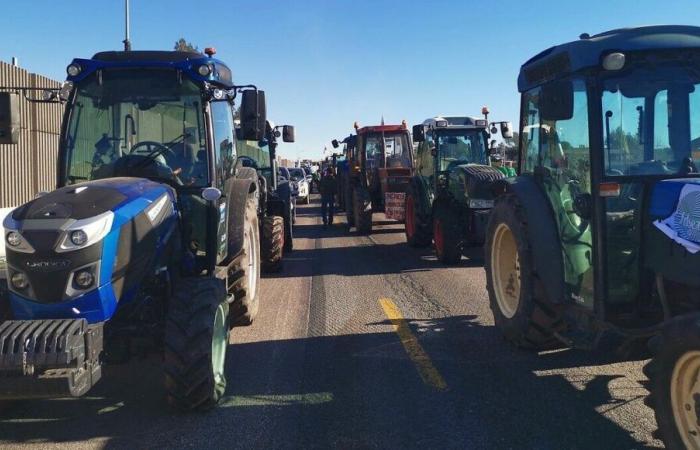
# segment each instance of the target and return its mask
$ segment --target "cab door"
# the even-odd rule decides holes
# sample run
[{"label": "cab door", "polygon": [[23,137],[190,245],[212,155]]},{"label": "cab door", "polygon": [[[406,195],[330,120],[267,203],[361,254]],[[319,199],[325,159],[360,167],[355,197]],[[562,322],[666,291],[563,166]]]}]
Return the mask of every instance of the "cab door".
[{"label": "cab door", "polygon": [[594,290],[593,253],[590,212],[579,208],[585,201],[590,205],[591,185],[591,173],[588,116],[588,99],[584,80],[573,79],[551,86],[545,86],[526,92],[523,97],[522,130],[522,173],[532,173],[551,206],[559,236],[559,243],[561,247],[567,299],[592,310]]}]

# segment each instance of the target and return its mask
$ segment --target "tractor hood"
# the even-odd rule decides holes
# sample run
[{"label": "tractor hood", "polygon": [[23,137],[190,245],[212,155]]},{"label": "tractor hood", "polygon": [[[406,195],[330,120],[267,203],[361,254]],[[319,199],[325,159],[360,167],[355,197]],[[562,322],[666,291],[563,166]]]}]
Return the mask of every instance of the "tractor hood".
[{"label": "tractor hood", "polygon": [[457,182],[465,188],[465,196],[471,199],[492,199],[494,196],[492,189],[492,184],[496,181],[505,178],[504,174],[497,169],[487,165],[467,164],[457,166],[451,171],[450,178]]},{"label": "tractor hood", "polygon": [[[145,268],[156,254],[164,235],[162,225],[167,220],[171,228],[176,213],[175,192],[169,186],[138,178],[115,178],[87,182],[64,187],[35,199],[19,207],[6,217],[3,224],[13,312],[18,318],[42,318],[50,315],[48,309],[37,310],[36,304],[52,305],[75,301],[79,303],[78,311],[85,311],[87,306],[84,300],[92,297],[90,308],[99,303],[99,309],[85,316],[92,323],[97,316],[101,319],[108,317],[127,286],[120,279],[133,272],[132,280],[142,275]],[[12,283],[12,277],[17,274],[18,281]],[[135,262],[142,260],[144,267]],[[75,280],[82,276],[82,282]]]}]

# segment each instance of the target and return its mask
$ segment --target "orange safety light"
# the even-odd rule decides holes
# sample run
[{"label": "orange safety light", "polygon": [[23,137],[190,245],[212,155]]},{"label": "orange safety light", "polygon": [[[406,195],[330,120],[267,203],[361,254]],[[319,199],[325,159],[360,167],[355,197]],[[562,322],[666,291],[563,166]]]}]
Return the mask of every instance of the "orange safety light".
[{"label": "orange safety light", "polygon": [[359,125],[357,121],[355,121],[353,125],[354,129],[357,130],[359,129]]},{"label": "orange safety light", "polygon": [[208,47],[204,49],[204,53],[210,57],[212,57],[215,53],[216,55],[216,51],[215,47]]},{"label": "orange safety light", "polygon": [[604,182],[599,184],[599,195],[602,197],[618,197],[620,194],[621,188],[619,183],[615,182]]},{"label": "orange safety light", "polygon": [[487,106],[483,106],[481,110],[482,115],[488,115],[490,112],[488,107]]},{"label": "orange safety light", "polygon": [[401,124],[404,129],[407,129],[407,123],[405,119],[403,120],[402,120]]}]

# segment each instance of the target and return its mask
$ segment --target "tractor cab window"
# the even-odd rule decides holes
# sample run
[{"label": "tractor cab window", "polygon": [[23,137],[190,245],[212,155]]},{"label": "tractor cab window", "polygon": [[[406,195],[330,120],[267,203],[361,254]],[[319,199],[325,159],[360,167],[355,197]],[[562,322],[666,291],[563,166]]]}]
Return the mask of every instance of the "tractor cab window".
[{"label": "tractor cab window", "polygon": [[604,82],[602,96],[605,175],[609,177],[622,176],[654,176],[685,175],[698,173],[697,166],[700,162],[700,96],[697,92],[700,88],[700,74],[689,69],[671,67],[650,69],[639,67],[616,78],[610,78]]},{"label": "tractor cab window", "polygon": [[200,89],[190,81],[169,70],[104,70],[89,77],[77,85],[74,100],[70,107],[65,140],[61,143],[67,148],[63,183],[71,184],[89,180],[119,176],[141,176],[184,186],[206,186],[209,182],[205,131]]},{"label": "tractor cab window", "polygon": [[367,169],[371,169],[381,167],[383,166],[384,145],[381,136],[368,136],[365,141],[365,165]]},{"label": "tractor cab window", "polygon": [[375,168],[388,168],[411,167],[411,149],[406,133],[369,133],[364,140],[366,166],[368,169]]},{"label": "tractor cab window", "polygon": [[214,153],[216,160],[216,165],[221,183],[233,175],[233,169],[236,156],[234,144],[235,135],[233,117],[231,106],[227,101],[217,101],[211,103],[211,110],[213,134]]},{"label": "tractor cab window", "polygon": [[488,164],[487,157],[486,140],[484,132],[480,130],[447,130],[438,132],[437,139],[437,145],[439,157],[439,171],[445,171],[449,170],[456,165],[471,164]]},{"label": "tractor cab window", "polygon": [[386,168],[407,168],[411,167],[411,149],[405,134],[399,135],[388,135],[384,137],[385,148]]}]

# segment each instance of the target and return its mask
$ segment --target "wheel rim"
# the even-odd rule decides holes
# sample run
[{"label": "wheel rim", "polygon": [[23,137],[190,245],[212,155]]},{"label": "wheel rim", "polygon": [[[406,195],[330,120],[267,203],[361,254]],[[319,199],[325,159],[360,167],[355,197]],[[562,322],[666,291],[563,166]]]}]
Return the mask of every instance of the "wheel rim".
[{"label": "wheel rim", "polygon": [[700,449],[700,427],[697,422],[700,415],[700,351],[691,351],[686,353],[677,361],[672,374],[671,383],[671,401],[674,419],[678,432],[686,447],[690,449]]},{"label": "wheel rim", "polygon": [[436,250],[438,256],[442,256],[444,246],[443,225],[441,219],[436,219],[434,226],[434,238]]},{"label": "wheel rim", "polygon": [[415,233],[414,216],[414,201],[412,197],[408,195],[406,204],[405,225],[406,233],[409,238],[413,237]]},{"label": "wheel rim", "polygon": [[248,289],[250,293],[250,298],[254,299],[256,294],[257,286],[256,282],[257,276],[256,267],[257,269],[257,254],[253,238],[253,231],[249,232],[249,237],[247,241],[248,265]]},{"label": "wheel rim", "polygon": [[227,330],[225,319],[226,316],[223,304],[219,304],[217,308],[214,320],[211,355],[212,363],[212,368],[214,377],[217,383],[224,378],[224,371],[226,352],[228,343]]},{"label": "wheel rim", "polygon": [[508,318],[512,318],[517,311],[519,305],[520,295],[520,285],[521,279],[519,259],[516,242],[513,234],[511,230],[505,223],[501,223],[497,227],[493,238],[491,252],[491,273],[496,299],[500,310],[503,315]]}]

